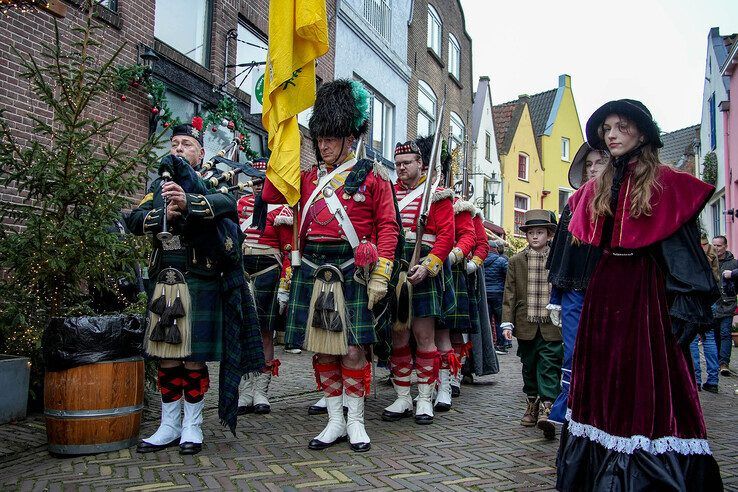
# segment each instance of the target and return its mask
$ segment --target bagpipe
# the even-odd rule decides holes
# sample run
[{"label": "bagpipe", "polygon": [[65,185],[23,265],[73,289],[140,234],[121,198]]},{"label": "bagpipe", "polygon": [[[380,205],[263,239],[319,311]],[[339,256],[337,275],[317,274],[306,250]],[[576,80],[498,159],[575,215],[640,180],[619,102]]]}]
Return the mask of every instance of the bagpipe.
[{"label": "bagpipe", "polygon": [[412,285],[408,279],[408,273],[420,262],[422,243],[421,239],[425,233],[433,193],[439,184],[442,173],[441,168],[441,133],[443,114],[446,102],[445,92],[436,118],[436,128],[429,162],[428,175],[424,185],[416,228],[416,241],[411,258],[406,271],[402,271],[399,276],[396,292],[397,300],[397,307],[396,320],[392,329],[402,331],[409,328],[412,322]]}]

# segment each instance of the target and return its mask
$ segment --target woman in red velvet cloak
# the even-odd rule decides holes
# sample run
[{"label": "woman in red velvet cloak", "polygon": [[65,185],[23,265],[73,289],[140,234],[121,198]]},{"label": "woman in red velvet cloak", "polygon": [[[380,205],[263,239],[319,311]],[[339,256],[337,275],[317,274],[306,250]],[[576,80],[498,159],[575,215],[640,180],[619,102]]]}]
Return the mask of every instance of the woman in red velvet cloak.
[{"label": "woman in red velvet cloak", "polygon": [[687,346],[700,329],[706,329],[712,317],[710,305],[720,295],[701,247],[696,218],[715,189],[690,175],[660,164],[656,150],[663,146],[656,123],[643,103],[628,99],[606,103],[593,114],[586,125],[587,141],[594,148],[611,152],[611,165],[595,180],[589,182],[569,199],[573,216],[568,230],[580,241],[602,247],[604,252],[587,289],[575,348],[567,424],[562,434],[557,462],[558,490],[723,490],[718,466],[711,454]]}]

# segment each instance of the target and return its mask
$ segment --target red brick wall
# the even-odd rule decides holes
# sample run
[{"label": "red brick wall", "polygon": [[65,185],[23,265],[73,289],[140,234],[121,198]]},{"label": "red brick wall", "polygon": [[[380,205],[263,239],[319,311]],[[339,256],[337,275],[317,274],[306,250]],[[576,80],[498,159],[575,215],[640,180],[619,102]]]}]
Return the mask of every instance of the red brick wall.
[{"label": "red brick wall", "polygon": [[[266,35],[268,31],[268,0],[212,0],[211,50],[209,67],[203,67],[154,40],[154,20],[155,0],[118,0],[118,13],[114,14],[104,11],[109,22],[95,22],[101,27],[96,36],[102,43],[100,58],[110,56],[119,45],[127,43],[118,59],[119,64],[132,64],[137,62],[136,46],[141,43],[153,47],[160,44],[159,56],[173,61],[211,84],[216,85],[222,82],[225,62],[225,43],[227,32],[238,27],[239,17],[247,21]],[[44,10],[28,14],[12,12],[0,19],[0,87],[0,107],[6,110],[5,116],[10,123],[15,136],[23,143],[31,136],[33,123],[27,115],[29,111],[40,118],[50,121],[52,114],[32,93],[26,80],[20,78],[20,65],[10,46],[16,47],[23,55],[39,57],[43,43],[53,43],[53,21],[57,19],[63,45],[69,47],[74,38],[80,36],[72,30],[83,25],[84,17],[78,6],[79,0],[56,1],[67,12],[62,18]],[[121,102],[118,94],[111,91],[110,95],[94,105],[91,111],[102,118],[121,116],[120,132],[129,134],[128,145],[132,148],[144,142],[148,135],[149,107],[144,95],[140,91],[127,94],[127,102]],[[333,71],[335,28],[335,0],[327,0],[330,23],[331,48],[328,54],[318,61],[317,75],[324,81],[333,80]],[[0,200],[20,200],[16,189],[0,189]],[[230,42],[229,63],[235,63],[237,43]],[[303,148],[308,150],[306,158],[312,157],[312,145],[305,139]],[[233,77],[234,71],[230,68],[228,78]],[[241,93],[244,102],[248,102],[248,97]],[[231,84],[228,92],[232,93],[235,86]]]},{"label": "red brick wall", "polygon": [[[411,23],[408,28],[408,63],[413,70],[408,90],[408,123],[407,134],[409,139],[417,137],[418,80],[423,80],[435,91],[439,105],[443,95],[445,85],[447,89],[446,109],[442,134],[446,137],[449,133],[449,112],[454,111],[460,116],[469,132],[471,125],[471,109],[473,101],[471,38],[466,34],[462,8],[458,0],[418,0],[413,3],[414,9]],[[442,21],[441,51],[440,61],[427,47],[428,2],[432,5],[440,16]],[[448,33],[453,33],[461,45],[460,78],[458,82],[448,73]],[[467,124],[467,114],[469,114],[469,119]]]}]

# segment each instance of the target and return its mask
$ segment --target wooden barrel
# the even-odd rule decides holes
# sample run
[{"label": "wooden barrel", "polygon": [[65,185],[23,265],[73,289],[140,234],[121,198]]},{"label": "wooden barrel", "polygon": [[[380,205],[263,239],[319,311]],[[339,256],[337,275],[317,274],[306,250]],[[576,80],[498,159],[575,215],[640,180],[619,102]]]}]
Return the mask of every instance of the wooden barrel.
[{"label": "wooden barrel", "polygon": [[137,357],[90,364],[60,371],[46,371],[44,389],[45,417],[49,451],[54,454],[70,455],[89,454],[118,450],[137,444],[143,405],[144,363],[142,358]]}]

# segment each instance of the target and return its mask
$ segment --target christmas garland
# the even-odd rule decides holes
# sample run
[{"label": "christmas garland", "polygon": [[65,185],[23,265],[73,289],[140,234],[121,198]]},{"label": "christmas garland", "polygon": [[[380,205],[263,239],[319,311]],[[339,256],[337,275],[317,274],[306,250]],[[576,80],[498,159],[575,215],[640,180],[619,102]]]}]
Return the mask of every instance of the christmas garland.
[{"label": "christmas garland", "polygon": [[[119,99],[124,103],[127,99],[126,92],[132,89],[142,89],[147,92],[147,97],[151,106],[150,110],[156,119],[161,122],[164,128],[174,125],[180,124],[179,119],[173,116],[166,98],[166,87],[164,83],[147,75],[145,67],[139,64],[127,66],[121,66],[116,69],[117,75],[114,82],[114,89],[121,94]],[[211,110],[203,120],[205,126],[210,127],[213,133],[217,132],[220,125],[225,126],[236,135],[240,135],[241,143],[240,150],[245,153],[248,159],[254,159],[260,156],[250,147],[250,134],[238,109],[237,102],[231,97],[224,95],[213,110]]]}]

